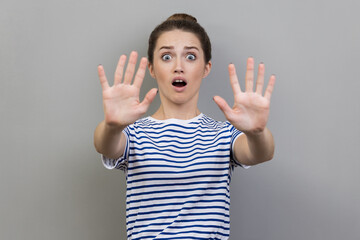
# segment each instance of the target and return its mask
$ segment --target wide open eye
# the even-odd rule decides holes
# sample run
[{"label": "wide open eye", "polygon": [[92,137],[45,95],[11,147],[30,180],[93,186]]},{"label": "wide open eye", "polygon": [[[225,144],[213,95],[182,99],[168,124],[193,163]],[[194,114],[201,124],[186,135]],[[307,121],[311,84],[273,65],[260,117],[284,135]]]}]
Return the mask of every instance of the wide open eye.
[{"label": "wide open eye", "polygon": [[170,58],[172,58],[170,54],[166,54],[162,55],[162,60],[167,61],[172,59]]},{"label": "wide open eye", "polygon": [[192,60],[196,60],[196,56],[193,54],[188,54],[186,57],[186,59],[194,61]]}]

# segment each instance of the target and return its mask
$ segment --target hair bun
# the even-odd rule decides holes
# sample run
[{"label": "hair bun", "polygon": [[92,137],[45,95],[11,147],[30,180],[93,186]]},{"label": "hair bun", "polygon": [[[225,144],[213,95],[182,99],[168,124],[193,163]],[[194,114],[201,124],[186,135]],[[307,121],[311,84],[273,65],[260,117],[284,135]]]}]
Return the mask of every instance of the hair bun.
[{"label": "hair bun", "polygon": [[190,15],[183,13],[176,13],[174,14],[167,19],[167,21],[172,20],[177,21],[181,20],[179,21],[188,21],[192,22],[197,23],[197,19],[194,17]]}]

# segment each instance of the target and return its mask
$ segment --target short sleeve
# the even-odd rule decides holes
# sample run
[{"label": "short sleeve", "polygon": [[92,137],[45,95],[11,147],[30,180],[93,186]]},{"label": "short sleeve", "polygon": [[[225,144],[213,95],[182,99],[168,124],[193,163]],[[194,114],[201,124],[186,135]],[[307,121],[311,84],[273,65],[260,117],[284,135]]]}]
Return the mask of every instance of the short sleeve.
[{"label": "short sleeve", "polygon": [[247,169],[251,167],[243,164],[242,164],[238,161],[233,153],[233,148],[236,140],[240,135],[245,134],[234,127],[234,126],[230,124],[231,142],[230,161],[231,169],[233,169],[235,167],[239,166],[245,169]]},{"label": "short sleeve", "polygon": [[117,159],[113,159],[105,157],[107,156],[101,155],[102,162],[105,168],[110,169],[117,169],[125,171],[127,170],[128,161],[129,149],[129,127],[128,127],[123,130],[123,132],[126,137],[126,145],[124,150],[124,154],[120,157]]}]

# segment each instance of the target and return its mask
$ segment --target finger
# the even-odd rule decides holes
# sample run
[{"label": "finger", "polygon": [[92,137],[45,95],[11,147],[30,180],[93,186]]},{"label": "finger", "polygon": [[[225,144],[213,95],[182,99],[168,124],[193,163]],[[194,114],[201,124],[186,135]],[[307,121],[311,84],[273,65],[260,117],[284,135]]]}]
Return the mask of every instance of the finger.
[{"label": "finger", "polygon": [[134,75],[136,62],[137,60],[137,52],[133,51],[130,55],[128,64],[126,70],[124,78],[124,84],[131,84],[132,79]]},{"label": "finger", "polygon": [[228,68],[229,72],[230,83],[233,91],[234,96],[240,94],[241,92],[241,90],[239,82],[237,77],[236,70],[234,64],[230,64]]},{"label": "finger", "polygon": [[138,70],[135,76],[133,85],[139,88],[141,87],[143,80],[144,79],[147,65],[147,58],[143,57],[140,62]]},{"label": "finger", "polygon": [[99,65],[98,68],[98,74],[103,91],[104,90],[108,89],[110,87],[107,80],[104,69],[102,65]]},{"label": "finger", "polygon": [[140,104],[141,108],[142,108],[144,113],[146,112],[150,105],[152,103],[156,96],[158,91],[158,89],[154,88],[150,90],[145,96],[143,100]]},{"label": "finger", "polygon": [[256,85],[256,93],[260,95],[262,95],[263,90],[264,80],[265,67],[263,63],[260,63],[259,66],[258,71],[258,75]]},{"label": "finger", "polygon": [[275,75],[271,75],[268,85],[265,92],[264,97],[269,100],[270,100],[274,87],[276,78]]},{"label": "finger", "polygon": [[127,59],[126,55],[121,55],[119,59],[115,73],[114,80],[114,85],[120,84],[122,80],[124,68],[126,61],[126,57]]},{"label": "finger", "polygon": [[254,72],[254,59],[251,57],[249,57],[247,61],[247,66],[245,80],[245,86],[246,92],[252,92],[253,90]]},{"label": "finger", "polygon": [[228,119],[228,118],[231,114],[232,110],[225,100],[222,98],[218,96],[215,96],[213,99],[220,109],[224,114],[227,119]]}]

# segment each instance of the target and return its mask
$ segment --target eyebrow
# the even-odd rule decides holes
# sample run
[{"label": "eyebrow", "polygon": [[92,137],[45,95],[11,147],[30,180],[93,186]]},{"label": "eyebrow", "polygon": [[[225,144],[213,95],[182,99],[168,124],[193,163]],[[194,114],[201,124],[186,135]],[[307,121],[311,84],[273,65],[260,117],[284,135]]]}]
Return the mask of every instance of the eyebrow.
[{"label": "eyebrow", "polygon": [[[172,46],[163,46],[161,47],[160,47],[159,51],[164,49],[169,50],[171,50],[175,48]],[[200,50],[196,47],[194,46],[185,46],[184,49],[187,50],[194,49],[198,51]]]},{"label": "eyebrow", "polygon": [[196,47],[194,46],[185,46],[184,49],[189,50],[194,49],[198,51],[200,50]]}]

